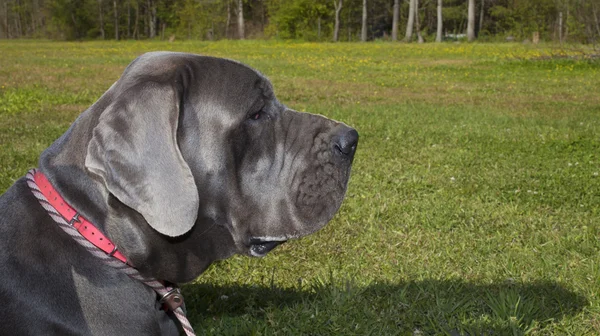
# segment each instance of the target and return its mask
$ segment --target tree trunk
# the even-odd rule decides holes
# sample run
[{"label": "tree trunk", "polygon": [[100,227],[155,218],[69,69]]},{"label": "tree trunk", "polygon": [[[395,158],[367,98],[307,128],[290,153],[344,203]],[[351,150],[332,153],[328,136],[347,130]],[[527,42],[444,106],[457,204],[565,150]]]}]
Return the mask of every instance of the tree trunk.
[{"label": "tree trunk", "polygon": [[143,28],[145,37],[148,38],[149,34],[149,22],[148,13],[149,13],[147,5],[146,4],[146,8],[143,8]]},{"label": "tree trunk", "polygon": [[346,23],[348,36],[348,42],[351,42],[352,37],[352,33],[351,29],[350,20],[351,11],[348,11],[347,19]]},{"label": "tree trunk", "polygon": [[156,11],[156,7],[153,1],[152,0],[148,0],[149,5],[150,17],[150,23],[149,21],[150,27],[150,38],[155,38],[156,36]]},{"label": "tree trunk", "polygon": [[569,32],[568,17],[569,19],[569,4],[567,0],[566,4],[567,8],[566,9],[566,15],[565,20],[564,20],[566,24],[565,25],[565,31],[564,38],[565,42],[568,38]]},{"label": "tree trunk", "polygon": [[335,12],[335,21],[334,25],[333,42],[337,42],[339,37],[340,18],[339,18],[343,3],[343,0],[338,0],[336,1],[334,0]]},{"label": "tree trunk", "polygon": [[119,41],[119,29],[118,14],[117,1],[115,0],[113,0],[114,17],[115,23],[115,40]]},{"label": "tree trunk", "polygon": [[392,41],[397,41],[398,35],[398,29],[399,9],[399,0],[394,0],[393,11],[392,33]]},{"label": "tree trunk", "polygon": [[32,0],[31,3],[31,14],[30,12],[31,20],[31,32],[32,36],[36,36],[37,30],[37,26],[36,21],[35,14],[38,13],[37,5],[35,0]]},{"label": "tree trunk", "polygon": [[559,12],[559,28],[558,26],[559,32],[559,42],[562,44],[563,39],[562,34],[563,26],[562,28],[563,22],[563,17],[562,12],[563,11]]},{"label": "tree trunk", "polygon": [[42,29],[44,29],[46,26],[44,20],[44,4],[42,1],[41,5],[39,1],[36,1],[36,7],[38,11],[36,16],[37,26]]},{"label": "tree trunk", "polygon": [[38,27],[44,29],[46,26],[44,20],[44,3],[36,2],[37,6],[38,12],[36,16]]},{"label": "tree trunk", "polygon": [[320,41],[321,37],[321,18],[319,15],[317,23],[318,25],[318,41]]},{"label": "tree trunk", "polygon": [[9,22],[8,17],[8,3],[6,2],[4,2],[4,10],[5,14],[4,19],[4,23],[6,31],[6,37],[7,39],[11,38]]},{"label": "tree trunk", "polygon": [[265,0],[262,0],[261,3],[261,30],[264,36],[264,28],[266,24],[266,20],[265,5]]},{"label": "tree trunk", "polygon": [[128,0],[127,5],[127,38],[130,39],[131,37],[131,0]]},{"label": "tree trunk", "polygon": [[419,15],[418,13],[419,9],[419,0],[414,0],[415,4],[414,6],[415,8],[415,19],[416,30],[418,41],[418,43],[422,43],[424,42],[423,38],[421,34],[420,28]]},{"label": "tree trunk", "polygon": [[475,22],[475,0],[468,0],[468,16],[467,33],[467,37],[469,42],[471,42],[475,40],[475,34],[474,30]]},{"label": "tree trunk", "polygon": [[438,0],[437,9],[437,25],[436,42],[442,42],[443,25],[442,8],[443,4],[442,3],[443,0]]},{"label": "tree trunk", "polygon": [[79,38],[79,33],[77,29],[77,22],[75,16],[73,12],[71,12],[71,17],[73,24],[73,25],[75,32],[75,37],[78,38]]},{"label": "tree trunk", "polygon": [[482,30],[483,30],[484,10],[484,6],[485,0],[481,0],[481,2],[479,20],[478,36],[480,35]]},{"label": "tree trunk", "polygon": [[139,22],[139,4],[136,0],[135,18],[133,35],[136,40],[139,39],[139,28],[138,30]]},{"label": "tree trunk", "polygon": [[157,14],[157,9],[156,2],[153,1],[152,4],[152,26],[154,30],[154,36],[155,38],[158,34],[158,28],[159,30],[158,23],[159,25]]},{"label": "tree trunk", "polygon": [[103,18],[102,1],[103,0],[98,0],[99,15],[100,23],[100,29],[101,37],[104,41],[105,37],[105,34]]},{"label": "tree trunk", "polygon": [[21,37],[19,31],[19,22],[17,18],[17,16],[15,16],[14,19],[15,31],[15,35],[18,40]]},{"label": "tree trunk", "polygon": [[[15,21],[16,19],[16,26],[17,30],[18,38],[21,38],[23,34],[21,18],[20,12],[18,9],[15,14],[16,14]],[[17,0],[17,8],[19,8],[19,10],[21,6],[20,1],[21,0]]]},{"label": "tree trunk", "polygon": [[594,44],[595,38],[594,34],[593,29],[590,23],[586,21],[585,26],[586,34],[588,41],[589,42]]},{"label": "tree trunk", "polygon": [[406,42],[410,42],[412,38],[414,22],[415,4],[415,0],[408,0],[410,1],[409,6],[409,12],[407,24],[405,37],[404,40]]},{"label": "tree trunk", "polygon": [[361,36],[361,42],[366,42],[367,38],[367,0],[363,0],[362,17]]},{"label": "tree trunk", "polygon": [[243,0],[238,0],[238,9],[237,13],[238,23],[238,35],[241,40],[245,39],[245,29],[244,25],[243,6]]},{"label": "tree trunk", "polygon": [[231,11],[230,0],[226,0],[227,4],[227,15],[225,27],[225,38],[228,39],[229,37],[229,29],[231,17]]},{"label": "tree trunk", "polygon": [[595,5],[593,8],[593,13],[595,21],[596,30],[597,32],[599,38],[600,36],[600,24],[596,10]]},{"label": "tree trunk", "polygon": [[149,1],[147,0],[146,3],[146,5],[144,9],[144,27],[145,37],[148,38],[150,37],[150,10]]}]

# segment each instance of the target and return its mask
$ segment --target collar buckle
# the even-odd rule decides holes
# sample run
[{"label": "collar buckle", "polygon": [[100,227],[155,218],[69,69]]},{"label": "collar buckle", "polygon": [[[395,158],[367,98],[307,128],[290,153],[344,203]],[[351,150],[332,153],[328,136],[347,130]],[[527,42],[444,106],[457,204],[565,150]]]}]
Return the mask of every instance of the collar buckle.
[{"label": "collar buckle", "polygon": [[184,304],[184,299],[179,288],[178,287],[174,287],[162,296],[159,301],[167,310],[173,311],[175,310]]},{"label": "collar buckle", "polygon": [[75,214],[69,222],[69,225],[74,226],[75,223],[78,222],[76,223],[81,223],[81,221],[79,217],[80,215],[77,211]]}]

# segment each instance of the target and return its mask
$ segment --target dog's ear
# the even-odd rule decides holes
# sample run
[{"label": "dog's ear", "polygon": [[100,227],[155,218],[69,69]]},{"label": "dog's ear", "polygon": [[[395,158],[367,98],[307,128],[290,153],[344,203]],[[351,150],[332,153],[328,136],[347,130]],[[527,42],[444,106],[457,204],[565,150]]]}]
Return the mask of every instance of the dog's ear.
[{"label": "dog's ear", "polygon": [[132,87],[121,93],[115,101],[102,112],[89,143],[85,164],[88,170],[102,178],[107,188],[118,200],[141,214],[152,228],[164,235],[172,237],[183,235],[193,227],[197,217],[199,202],[199,197],[193,176],[179,149],[177,141],[177,132],[180,104],[179,94],[173,87],[154,83],[144,83]]}]

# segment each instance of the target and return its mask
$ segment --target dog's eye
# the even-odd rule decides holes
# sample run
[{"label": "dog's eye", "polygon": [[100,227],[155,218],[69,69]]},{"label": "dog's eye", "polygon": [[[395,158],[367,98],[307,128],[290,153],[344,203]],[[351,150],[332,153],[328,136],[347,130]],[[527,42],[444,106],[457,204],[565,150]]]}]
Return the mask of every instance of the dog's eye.
[{"label": "dog's eye", "polygon": [[259,120],[262,116],[262,111],[259,111],[259,112],[252,114],[250,117],[251,120]]}]

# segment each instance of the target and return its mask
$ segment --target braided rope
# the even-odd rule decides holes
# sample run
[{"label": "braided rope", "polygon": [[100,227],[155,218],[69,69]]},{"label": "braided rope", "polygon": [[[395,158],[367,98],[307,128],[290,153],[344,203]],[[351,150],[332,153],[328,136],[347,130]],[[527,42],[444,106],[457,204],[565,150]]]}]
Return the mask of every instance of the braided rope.
[{"label": "braided rope", "polygon": [[[84,247],[90,253],[100,259],[106,264],[125,273],[130,277],[143,283],[151,288],[161,297],[162,297],[174,288],[171,287],[165,287],[162,283],[155,279],[150,277],[146,277],[142,275],[134,268],[107,254],[84,238],[72,225],[68,223],[48,201],[41,192],[34,179],[34,175],[37,169],[32,169],[27,173],[26,178],[28,186],[43,208],[47,211],[50,216],[59,226],[62,229],[78,243]],[[186,335],[191,336],[195,336],[193,329],[181,307],[177,307],[173,312],[179,321]]]}]

